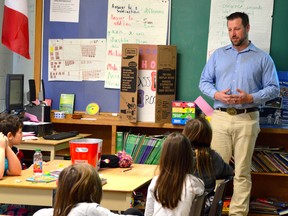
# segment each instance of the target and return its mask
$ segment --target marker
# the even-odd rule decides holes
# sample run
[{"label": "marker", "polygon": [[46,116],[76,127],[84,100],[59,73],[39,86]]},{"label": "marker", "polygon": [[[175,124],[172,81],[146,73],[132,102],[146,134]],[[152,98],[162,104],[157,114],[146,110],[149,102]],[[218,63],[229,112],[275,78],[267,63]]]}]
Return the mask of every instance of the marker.
[{"label": "marker", "polygon": [[123,170],[122,171],[122,172],[126,172],[130,170],[132,170],[131,166],[130,168]]}]

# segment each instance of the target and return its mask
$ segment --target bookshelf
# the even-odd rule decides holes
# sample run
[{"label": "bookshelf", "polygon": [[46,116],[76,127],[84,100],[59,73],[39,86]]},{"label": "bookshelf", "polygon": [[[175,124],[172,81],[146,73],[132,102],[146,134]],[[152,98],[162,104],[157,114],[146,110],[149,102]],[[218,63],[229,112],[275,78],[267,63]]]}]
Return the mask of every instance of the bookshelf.
[{"label": "bookshelf", "polygon": [[[273,197],[278,199],[284,201],[288,202],[288,196],[287,198],[288,190],[288,175],[280,173],[274,173],[252,172],[252,196],[259,197]],[[288,145],[287,141],[288,135],[288,129],[280,128],[262,128],[257,140],[256,145],[265,145],[275,147],[283,146],[286,151],[288,151]]]},{"label": "bookshelf", "polygon": [[116,151],[116,137],[117,131],[129,132],[132,133],[137,134],[156,135],[169,133],[175,131],[183,131],[183,125],[174,125],[170,123],[159,123],[139,122],[133,123],[121,120],[119,114],[115,115],[111,113],[102,113],[93,116],[85,114],[84,112],[79,112],[75,111],[74,114],[80,114],[86,120],[77,119],[73,119],[71,114],[66,114],[65,119],[60,119],[54,118],[54,110],[51,113],[51,121],[53,124],[54,130],[59,132],[66,131],[72,131],[76,130],[81,133],[84,131],[88,132],[88,130],[92,137],[103,139],[103,144],[102,148],[103,154],[114,154]]},{"label": "bookshelf", "polygon": [[[254,198],[265,198],[269,197],[274,198],[281,201],[288,202],[288,196],[287,198],[288,190],[288,174],[284,174],[277,172],[278,173],[256,172],[252,172],[252,187],[251,196]],[[258,136],[256,143],[256,147],[261,146],[280,147],[280,146],[284,147],[284,151],[288,151],[288,145],[287,141],[288,135],[288,130],[283,128],[261,128],[260,134]],[[249,213],[249,216],[258,216],[262,215],[269,216],[273,214]]]}]

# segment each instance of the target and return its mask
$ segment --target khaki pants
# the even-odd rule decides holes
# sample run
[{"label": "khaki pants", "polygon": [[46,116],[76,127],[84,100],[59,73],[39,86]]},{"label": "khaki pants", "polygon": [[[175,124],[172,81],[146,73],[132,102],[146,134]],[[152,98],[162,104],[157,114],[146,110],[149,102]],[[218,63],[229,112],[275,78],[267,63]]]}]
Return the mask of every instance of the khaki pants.
[{"label": "khaki pants", "polygon": [[253,112],[236,115],[229,115],[228,113],[215,110],[211,119],[211,124],[213,132],[213,136],[211,146],[211,148],[218,152],[226,163],[228,163],[232,155],[234,156],[235,166],[235,170],[233,194],[230,206],[229,215],[246,216],[249,210],[249,202],[252,185],[251,176],[251,164],[255,143],[260,130],[259,123],[259,112]]}]

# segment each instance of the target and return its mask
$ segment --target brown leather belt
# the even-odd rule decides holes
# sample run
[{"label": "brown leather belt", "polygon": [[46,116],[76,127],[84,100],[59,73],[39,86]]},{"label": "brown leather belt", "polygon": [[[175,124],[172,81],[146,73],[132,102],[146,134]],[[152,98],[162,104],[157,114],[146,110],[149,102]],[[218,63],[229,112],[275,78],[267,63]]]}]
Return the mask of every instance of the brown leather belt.
[{"label": "brown leather belt", "polygon": [[259,108],[257,107],[248,108],[244,109],[237,109],[232,107],[230,108],[225,108],[219,107],[215,109],[221,111],[226,112],[231,115],[236,115],[246,113],[252,112],[259,111]]}]

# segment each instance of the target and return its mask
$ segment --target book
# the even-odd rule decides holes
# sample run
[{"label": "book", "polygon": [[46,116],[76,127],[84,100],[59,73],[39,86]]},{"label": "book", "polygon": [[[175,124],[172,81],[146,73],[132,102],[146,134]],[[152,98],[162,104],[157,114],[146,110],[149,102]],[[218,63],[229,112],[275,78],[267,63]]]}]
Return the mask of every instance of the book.
[{"label": "book", "polygon": [[161,138],[161,140],[158,147],[157,146],[158,149],[155,155],[155,156],[152,161],[151,164],[157,164],[155,165],[159,164],[160,155],[161,155],[162,146],[166,138],[165,136],[162,140]]},{"label": "book", "polygon": [[156,138],[150,138],[149,142],[147,144],[146,149],[145,149],[143,154],[141,158],[139,163],[142,164],[144,164],[147,158],[153,149],[155,144],[157,140]]},{"label": "book", "polygon": [[123,149],[122,147],[123,151],[125,151],[126,147],[127,140],[130,133],[130,131],[128,132],[123,132]]},{"label": "book", "polygon": [[225,197],[223,202],[222,213],[223,214],[227,214],[228,216],[231,201],[231,197]]},{"label": "book", "polygon": [[131,156],[132,153],[137,139],[137,135],[133,134],[129,134],[126,142],[125,150],[126,154],[129,154]]},{"label": "book", "polygon": [[161,140],[163,139],[157,139],[157,142],[156,142],[154,147],[152,151],[145,162],[145,164],[151,164],[155,156],[159,150],[159,145],[161,144]]},{"label": "book", "polygon": [[256,172],[266,172],[266,171],[263,167],[263,166],[258,158],[257,159],[255,152],[252,157],[252,164],[253,164],[257,165],[255,166],[258,171]]},{"label": "book", "polygon": [[140,163],[140,161],[145,151],[147,145],[150,139],[150,137],[145,137],[145,138],[142,145],[141,146],[140,150],[139,151],[135,160],[135,163]]},{"label": "book", "polygon": [[157,155],[156,153],[154,160],[153,158],[152,164],[156,165],[159,164],[160,154],[161,156],[161,150],[157,152]]},{"label": "book", "polygon": [[60,96],[59,107],[59,111],[62,111],[66,113],[67,114],[73,114],[74,110],[74,106],[75,94],[63,94],[63,92]]},{"label": "book", "polygon": [[286,209],[282,209],[278,210],[278,215],[288,215],[288,208]]},{"label": "book", "polygon": [[266,166],[267,167],[268,167],[269,172],[274,172],[272,173],[279,172],[277,168],[275,167],[273,163],[271,163],[271,162],[267,157],[261,150],[259,153],[258,151],[258,155],[259,157]]},{"label": "book", "polygon": [[60,174],[63,169],[57,169],[59,170],[54,170],[49,172],[49,175],[53,176],[58,178]]},{"label": "book", "polygon": [[257,164],[259,164],[264,171],[265,172],[271,172],[271,171],[267,166],[262,159],[261,155],[259,154],[257,153],[259,152],[254,152],[253,157],[252,155],[253,160],[255,160]]},{"label": "book", "polygon": [[47,183],[52,182],[57,180],[58,178],[57,176],[47,175],[41,175],[43,176],[35,177],[34,176],[32,177],[26,178],[26,181],[35,182],[43,183]]},{"label": "book", "polygon": [[286,202],[282,202],[278,200],[271,198],[256,198],[256,202],[257,201],[261,203],[269,204],[273,206],[282,208],[286,208],[288,207],[288,203]]},{"label": "book", "polygon": [[116,134],[116,153],[120,151],[123,151],[123,140],[124,136],[123,131],[117,131]]},{"label": "book", "polygon": [[140,149],[142,144],[143,144],[144,138],[145,140],[146,135],[138,135],[138,138],[137,138],[135,146],[131,156],[132,156],[133,161],[134,161],[139,152]]},{"label": "book", "polygon": [[286,170],[287,169],[288,171],[288,161],[287,161],[284,159],[283,158],[281,155],[281,153],[274,153],[274,155],[278,162],[282,164],[283,168],[284,166]]},{"label": "book", "polygon": [[279,171],[280,172],[284,174],[287,174],[288,172],[288,171],[277,159],[275,155],[274,157],[274,153],[264,151],[264,154],[266,154],[268,158]]}]

